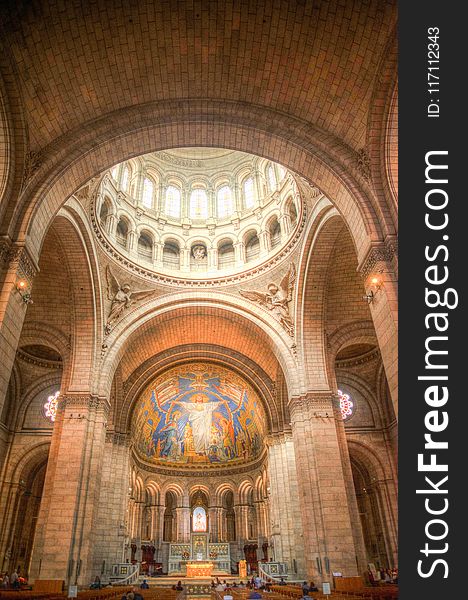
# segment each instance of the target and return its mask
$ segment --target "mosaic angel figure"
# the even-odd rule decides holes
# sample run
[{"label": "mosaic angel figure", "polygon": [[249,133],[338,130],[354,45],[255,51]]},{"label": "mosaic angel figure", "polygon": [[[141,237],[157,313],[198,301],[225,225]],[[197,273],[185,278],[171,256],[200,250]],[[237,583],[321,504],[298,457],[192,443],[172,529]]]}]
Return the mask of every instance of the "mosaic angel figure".
[{"label": "mosaic angel figure", "polygon": [[112,303],[105,328],[106,334],[110,333],[114,324],[120,317],[126,309],[136,302],[141,301],[154,295],[155,290],[144,290],[132,291],[131,286],[127,283],[121,286],[117,279],[112,273],[108,265],[106,268],[107,294],[108,298]]},{"label": "mosaic angel figure", "polygon": [[267,286],[267,292],[240,290],[240,294],[244,297],[259,304],[273,313],[280,323],[290,336],[294,336],[294,325],[290,314],[289,307],[292,297],[296,275],[294,263],[291,263],[288,271],[279,284],[271,283]]}]

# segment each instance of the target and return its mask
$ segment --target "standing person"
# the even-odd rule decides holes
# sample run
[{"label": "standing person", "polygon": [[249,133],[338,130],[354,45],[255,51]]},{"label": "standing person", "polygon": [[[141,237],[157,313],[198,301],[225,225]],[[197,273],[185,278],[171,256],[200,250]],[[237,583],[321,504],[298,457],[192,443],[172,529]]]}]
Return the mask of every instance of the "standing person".
[{"label": "standing person", "polygon": [[14,589],[19,589],[20,584],[19,583],[19,577],[16,569],[15,569],[10,578],[10,586]]},{"label": "standing person", "polygon": [[302,584],[302,590],[303,596],[307,596],[309,591],[309,586],[305,580]]},{"label": "standing person", "polygon": [[9,586],[9,577],[7,572],[5,572],[2,580],[1,587],[5,589],[7,589]]}]

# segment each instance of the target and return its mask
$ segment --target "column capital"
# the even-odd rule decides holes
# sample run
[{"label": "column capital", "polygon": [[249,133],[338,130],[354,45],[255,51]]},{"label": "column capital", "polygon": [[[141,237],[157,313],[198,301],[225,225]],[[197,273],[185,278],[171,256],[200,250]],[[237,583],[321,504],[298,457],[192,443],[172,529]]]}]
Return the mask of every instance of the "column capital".
[{"label": "column capital", "polygon": [[96,395],[88,394],[64,394],[59,396],[58,405],[58,410],[64,410],[67,408],[79,409],[91,411],[97,411],[102,409],[107,416],[110,408],[110,404],[108,399],[104,397],[100,397]]},{"label": "column capital", "polygon": [[385,242],[372,242],[364,258],[359,264],[357,270],[365,280],[366,280],[373,271],[391,272],[395,272],[398,259],[398,242],[397,237],[392,235],[393,236],[387,236]]},{"label": "column capital", "polygon": [[334,416],[334,412],[339,410],[339,397],[337,393],[330,390],[320,390],[307,393],[301,396],[295,396],[290,399],[288,403],[288,407],[292,418],[299,417],[306,410],[308,417],[325,418]]},{"label": "column capital", "polygon": [[0,239],[0,265],[2,269],[14,270],[19,278],[23,278],[27,280],[28,284],[31,285],[32,281],[39,271],[39,268],[36,262],[33,258],[25,245],[14,243],[6,238]]}]

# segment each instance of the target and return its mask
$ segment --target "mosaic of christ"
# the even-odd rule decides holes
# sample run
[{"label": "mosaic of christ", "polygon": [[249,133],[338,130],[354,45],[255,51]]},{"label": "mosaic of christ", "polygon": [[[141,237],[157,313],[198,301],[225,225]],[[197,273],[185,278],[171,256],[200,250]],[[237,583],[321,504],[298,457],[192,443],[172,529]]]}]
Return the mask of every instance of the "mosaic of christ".
[{"label": "mosaic of christ", "polygon": [[196,363],[173,369],[156,380],[145,392],[137,407],[136,426],[137,449],[145,458],[160,462],[193,463],[224,463],[230,461],[247,461],[255,458],[261,453],[264,430],[265,416],[257,394],[247,383],[231,371],[209,365]]}]

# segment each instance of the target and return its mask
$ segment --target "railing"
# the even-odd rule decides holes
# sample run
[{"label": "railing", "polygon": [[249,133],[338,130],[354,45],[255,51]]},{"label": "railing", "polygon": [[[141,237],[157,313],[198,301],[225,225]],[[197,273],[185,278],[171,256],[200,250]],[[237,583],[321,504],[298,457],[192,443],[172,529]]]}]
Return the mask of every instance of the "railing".
[{"label": "railing", "polygon": [[[112,570],[112,574],[110,580],[113,585],[132,585],[137,582],[139,575],[139,564],[132,564],[127,563],[123,564],[119,564],[113,565]],[[125,573],[122,573],[122,567],[131,570],[124,578]]]},{"label": "railing", "polygon": [[259,573],[260,577],[265,580],[271,582],[278,582],[281,578],[286,579],[288,578],[287,565],[284,563],[276,562],[264,563],[258,562]]}]

